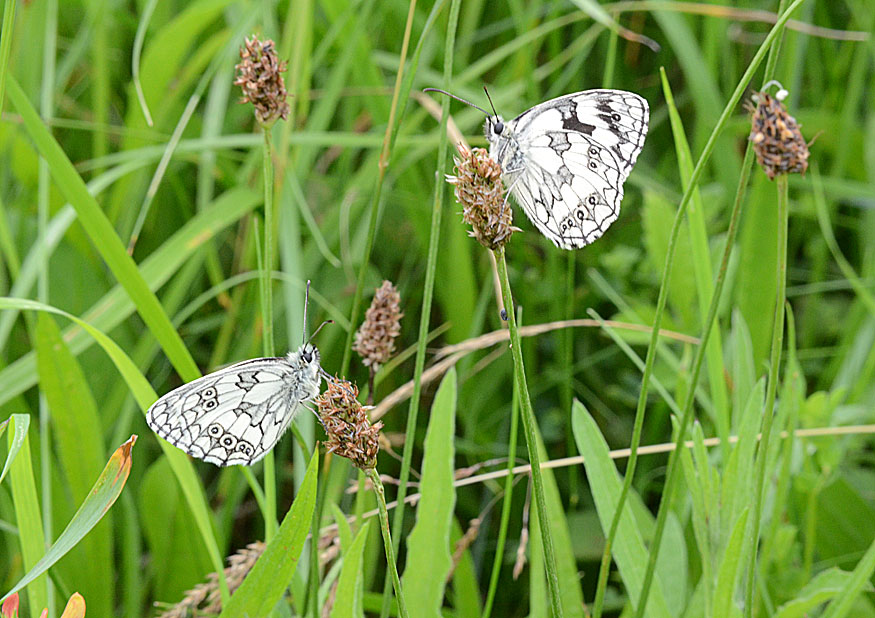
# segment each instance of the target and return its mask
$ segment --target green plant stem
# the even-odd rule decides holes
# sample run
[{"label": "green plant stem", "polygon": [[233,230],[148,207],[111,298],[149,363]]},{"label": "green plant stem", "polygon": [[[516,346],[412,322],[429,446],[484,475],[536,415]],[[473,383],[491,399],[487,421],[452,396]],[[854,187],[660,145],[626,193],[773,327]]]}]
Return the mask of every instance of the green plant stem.
[{"label": "green plant stem", "polygon": [[788,174],[780,174],[777,178],[778,226],[777,243],[777,286],[771,343],[770,366],[761,438],[758,444],[756,464],[756,485],[754,499],[752,530],[752,543],[746,577],[746,599],[744,612],[747,617],[753,616],[754,581],[757,564],[757,552],[766,469],[769,450],[769,442],[774,414],[774,409],[784,337],[784,314],[786,299],[787,244],[788,228]]},{"label": "green plant stem", "polygon": [[[264,139],[263,150],[264,229],[264,250],[262,258],[260,283],[262,300],[262,332],[263,354],[267,357],[274,357],[273,315],[272,274],[274,249],[273,245],[274,231],[274,174],[272,156],[271,128],[267,126],[262,126]],[[275,457],[272,450],[264,457],[263,476],[264,500],[266,512],[264,513],[265,525],[265,541],[269,543],[277,531],[276,508],[276,478]]]},{"label": "green plant stem", "polygon": [[[396,547],[400,546],[406,504],[407,486],[409,480],[419,407],[422,377],[425,361],[438,252],[440,240],[444,186],[443,180],[446,168],[448,141],[446,127],[449,114],[449,99],[445,98],[442,105],[436,176],[437,180],[432,208],[432,214],[421,311],[413,378],[414,383],[405,431],[405,438],[396,499],[397,503],[392,524]],[[448,89],[452,73],[453,55],[460,0],[452,0],[448,22],[443,77],[444,87]],[[388,590],[388,577],[384,584],[381,618],[387,618],[389,609]],[[436,3],[432,10],[433,17],[440,8]],[[425,39],[425,27],[420,43]]]},{"label": "green plant stem", "polygon": [[399,615],[403,618],[409,618],[398,573],[392,539],[390,531],[384,488],[375,468],[366,469],[366,474],[371,480],[376,493],[381,529],[387,561],[387,567],[391,575],[391,579],[395,592]]},{"label": "green plant stem", "polygon": [[492,569],[485,603],[481,618],[490,618],[500,572],[504,559],[504,551],[512,501],[514,478],[512,471],[515,465],[518,434],[519,400],[519,389],[515,387],[513,393],[511,420],[508,442],[507,476],[506,476],[500,523]]},{"label": "green plant stem", "polygon": [[557,618],[563,615],[561,602],[552,532],[550,528],[540,464],[540,459],[536,434],[536,421],[529,394],[526,380],[521,347],[521,340],[518,329],[506,263],[504,246],[494,250],[501,288],[503,305],[508,316],[511,349],[513,357],[515,379],[520,391],[523,424],[531,467],[532,482],[539,515],[538,519],[542,538],[547,579],[553,617]]}]

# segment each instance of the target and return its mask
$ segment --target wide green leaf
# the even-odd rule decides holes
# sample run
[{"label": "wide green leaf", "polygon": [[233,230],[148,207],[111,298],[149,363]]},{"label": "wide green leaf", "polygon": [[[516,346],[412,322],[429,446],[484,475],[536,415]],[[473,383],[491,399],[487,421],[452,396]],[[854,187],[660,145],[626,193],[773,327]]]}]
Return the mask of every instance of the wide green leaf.
[{"label": "wide green leaf", "polygon": [[[795,598],[781,605],[775,613],[774,618],[806,618],[819,606],[835,598],[844,591],[846,586],[850,583],[854,576],[852,572],[843,571],[836,566],[819,573],[812,579],[796,594]],[[871,592],[873,588],[872,583],[867,583],[865,589]]]},{"label": "wide green leaf", "polygon": [[822,618],[844,618],[852,608],[857,596],[867,588],[871,588],[870,579],[875,571],[875,540],[873,540],[866,552],[855,568],[851,576],[840,591],[829,605],[824,613]]},{"label": "wide green leaf", "polygon": [[717,577],[717,582],[712,605],[714,616],[729,618],[738,613],[738,609],[732,604],[732,596],[738,576],[738,570],[744,548],[743,544],[749,511],[746,507],[737,518],[722,558]]},{"label": "wide green leaf", "polygon": [[[608,446],[595,422],[581,403],[576,400],[573,405],[572,422],[575,439],[579,451],[584,458],[584,463],[601,525],[607,535],[623,484],[610,456]],[[612,552],[628,594],[633,605],[637,605],[648,559],[648,553],[644,543],[644,536],[635,522],[630,504],[626,503],[622,513]],[[666,602],[659,572],[655,576],[657,585],[651,589],[645,615],[660,618],[669,618],[673,615]]]},{"label": "wide green leaf", "polygon": [[420,488],[421,498],[417,506],[416,523],[407,540],[408,556],[402,580],[402,588],[409,607],[415,607],[417,615],[440,617],[446,579],[452,564],[450,534],[456,497],[454,486],[454,443],[457,389],[455,368],[451,368],[443,379],[434,399],[425,440]]},{"label": "wide green leaf", "polygon": [[263,553],[221,613],[221,618],[230,618],[244,616],[268,616],[279,601],[292,580],[312,520],[316,497],[318,462],[318,450],[314,450],[303,481],[291,507],[284,518],[274,538],[268,543]]},{"label": "wide green leaf", "polygon": [[365,522],[352,541],[343,547],[343,563],[337,586],[335,599],[330,618],[358,618],[363,616],[363,571],[362,567],[364,547],[369,528],[369,522]]}]

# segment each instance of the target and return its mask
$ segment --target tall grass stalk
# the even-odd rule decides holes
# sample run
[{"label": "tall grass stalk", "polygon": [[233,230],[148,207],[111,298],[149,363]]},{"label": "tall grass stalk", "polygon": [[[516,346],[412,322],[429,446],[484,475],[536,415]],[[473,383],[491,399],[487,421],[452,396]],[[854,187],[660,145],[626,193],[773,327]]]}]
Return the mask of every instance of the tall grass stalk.
[{"label": "tall grass stalk", "polygon": [[[400,542],[406,503],[407,486],[409,479],[418,413],[429,328],[441,227],[444,187],[443,179],[446,171],[448,140],[446,129],[449,113],[449,98],[442,101],[440,137],[435,178],[435,190],[423,289],[423,297],[414,369],[413,388],[407,419],[397,495],[397,507],[393,517],[392,528],[396,547]],[[449,13],[445,49],[443,81],[444,88],[448,88],[452,77],[455,38],[458,21],[460,0],[452,0]],[[387,578],[384,588],[381,618],[388,616],[389,607]],[[415,56],[417,59],[428,28],[424,28]],[[430,19],[435,17],[440,8],[437,4],[433,7]],[[346,353],[351,350],[351,343],[348,338]]]},{"label": "tall grass stalk", "polygon": [[776,179],[778,215],[777,254],[777,284],[770,354],[770,365],[761,437],[758,445],[756,463],[756,478],[751,539],[752,546],[749,552],[749,561],[746,576],[746,591],[744,612],[746,617],[753,617],[754,583],[757,566],[758,544],[766,469],[769,452],[769,443],[774,414],[774,407],[780,372],[780,366],[784,337],[784,324],[786,295],[787,247],[788,225],[788,174],[779,174]]},{"label": "tall grass stalk", "polygon": [[[408,618],[406,603],[402,592],[400,579],[398,573],[393,544],[389,526],[389,522],[384,489],[378,473],[375,468],[367,468],[366,474],[374,486],[379,510],[379,516],[387,563],[387,568],[390,572],[391,580],[393,586],[398,607],[398,615],[402,618]],[[384,594],[384,603],[386,598]]]},{"label": "tall grass stalk", "polygon": [[489,618],[497,589],[497,585],[501,567],[504,561],[504,551],[512,501],[514,478],[513,470],[515,466],[518,435],[519,404],[520,396],[519,389],[515,385],[512,400],[510,426],[508,441],[507,470],[499,529],[492,569],[485,603],[481,618]]},{"label": "tall grass stalk", "polygon": [[556,618],[563,616],[554,546],[544,491],[544,485],[540,465],[540,458],[536,433],[536,421],[527,385],[521,347],[521,342],[507,269],[504,245],[494,250],[501,289],[503,305],[508,316],[511,350],[513,355],[515,384],[519,389],[523,424],[531,470],[533,490],[539,515],[538,519],[542,540],[552,615]]},{"label": "tall grass stalk", "polygon": [[[667,252],[645,365],[634,425],[630,456],[623,485],[611,526],[612,532],[606,541],[606,554],[610,549],[632,480],[637,462],[637,454],[644,417],[649,381],[653,368],[658,340],[677,243],[677,239],[686,209],[719,136],[757,69],[793,12],[801,5],[804,0],[795,0],[779,18],[754,56],[736,87],[715,126],[691,175],[688,187],[681,200],[670,234]],[[677,474],[676,450],[670,454],[666,481],[660,502],[658,516],[636,614],[639,618],[643,617],[655,569],[656,562]],[[704,336],[697,351],[697,365],[700,369],[711,325],[715,316],[720,295],[716,288],[704,327]],[[679,448],[691,419],[695,388],[694,381],[690,389],[676,440]],[[722,291],[722,279],[718,276],[719,291]],[[694,378],[698,378],[698,369],[694,368]]]},{"label": "tall grass stalk", "polygon": [[[379,208],[386,171],[388,167],[397,131],[407,103],[400,103],[406,61],[414,18],[416,0],[410,0],[407,19],[387,126],[379,159],[377,183],[372,198],[366,243],[360,267],[349,320],[351,327],[347,333],[340,375],[347,375],[351,359],[353,340],[360,312],[363,292],[375,236]],[[418,49],[411,70],[415,72]],[[399,114],[399,103],[402,107]],[[404,92],[405,98],[409,92]]]},{"label": "tall grass stalk", "polygon": [[[262,161],[263,165],[264,213],[264,250],[262,261],[260,284],[262,303],[262,341],[264,357],[274,357],[272,274],[273,267],[274,209],[274,173],[271,152],[272,148],[271,127],[262,126],[264,139]],[[265,508],[265,541],[269,543],[277,531],[276,510],[276,474],[274,453],[271,449],[265,456],[263,469]]]}]

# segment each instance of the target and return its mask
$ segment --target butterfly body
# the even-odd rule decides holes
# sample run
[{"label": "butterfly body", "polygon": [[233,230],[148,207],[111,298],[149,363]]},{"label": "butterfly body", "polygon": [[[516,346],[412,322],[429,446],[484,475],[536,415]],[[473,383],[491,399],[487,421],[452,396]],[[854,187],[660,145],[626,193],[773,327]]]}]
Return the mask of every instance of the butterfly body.
[{"label": "butterfly body", "polygon": [[642,148],[648,127],[649,109],[646,100],[634,93],[616,90],[590,90],[562,96],[540,104],[507,122],[497,115],[487,117],[484,132],[490,144],[490,155],[500,164],[505,184],[537,229],[562,249],[580,248],[598,239],[618,216],[623,193],[623,186]]},{"label": "butterfly body", "polygon": [[191,455],[217,465],[250,465],[261,459],[276,444],[298,412],[301,406],[319,394],[322,373],[318,348],[306,342],[298,349],[283,357],[247,360],[230,366],[183,385],[160,398],[147,410],[147,423],[159,436]]}]

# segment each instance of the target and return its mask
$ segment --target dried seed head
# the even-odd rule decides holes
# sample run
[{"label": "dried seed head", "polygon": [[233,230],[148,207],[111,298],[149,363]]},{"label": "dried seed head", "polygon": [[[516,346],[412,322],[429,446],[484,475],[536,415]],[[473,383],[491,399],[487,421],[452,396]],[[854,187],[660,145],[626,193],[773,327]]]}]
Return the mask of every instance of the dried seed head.
[{"label": "dried seed head", "polygon": [[253,35],[251,39],[246,39],[245,44],[240,51],[241,62],[236,66],[237,78],[234,83],[242,88],[243,96],[240,103],[253,102],[256,118],[261,125],[270,126],[279,118],[287,119],[290,109],[286,102],[287,94],[281,73],[286,70],[286,63],[278,59],[273,41],[269,39],[263,42]]},{"label": "dried seed head", "polygon": [[379,432],[383,425],[381,421],[371,426],[367,413],[371,406],[363,407],[356,398],[358,394],[358,387],[345,380],[335,378],[327,381],[327,390],[314,400],[317,406],[319,416],[328,437],[326,448],[328,452],[332,452],[349,459],[353,464],[362,469],[375,468],[377,454],[379,450]]},{"label": "dried seed head", "polygon": [[519,229],[512,226],[512,214],[510,206],[504,201],[504,189],[501,178],[501,167],[489,154],[487,150],[480,148],[469,149],[463,145],[459,145],[460,158],[454,158],[456,176],[447,175],[447,181],[455,186],[455,194],[458,202],[463,205],[463,220],[472,226],[472,230],[469,234],[485,247],[494,250],[507,243],[512,233]]},{"label": "dried seed head", "polygon": [[783,90],[774,98],[764,92],[756,93],[753,98],[756,105],[752,115],[752,126],[749,138],[752,143],[759,164],[772,181],[776,175],[794,173],[804,174],[808,167],[809,149],[800,131],[800,127],[781,101]]},{"label": "dried seed head", "polygon": [[373,300],[366,313],[365,319],[357,333],[353,349],[362,357],[362,361],[374,374],[390,358],[394,351],[394,339],[400,334],[400,320],[403,315],[399,309],[400,296],[394,285],[386,279],[377,290]]},{"label": "dried seed head", "polygon": [[[207,582],[199,584],[193,589],[187,592],[183,600],[160,614],[158,618],[185,618],[196,615],[217,615],[222,612],[221,597],[217,576],[214,571],[207,576]],[[258,541],[248,545],[247,547],[228,557],[229,566],[224,571],[229,590],[233,594],[243,581],[265,549],[265,543]]]}]

